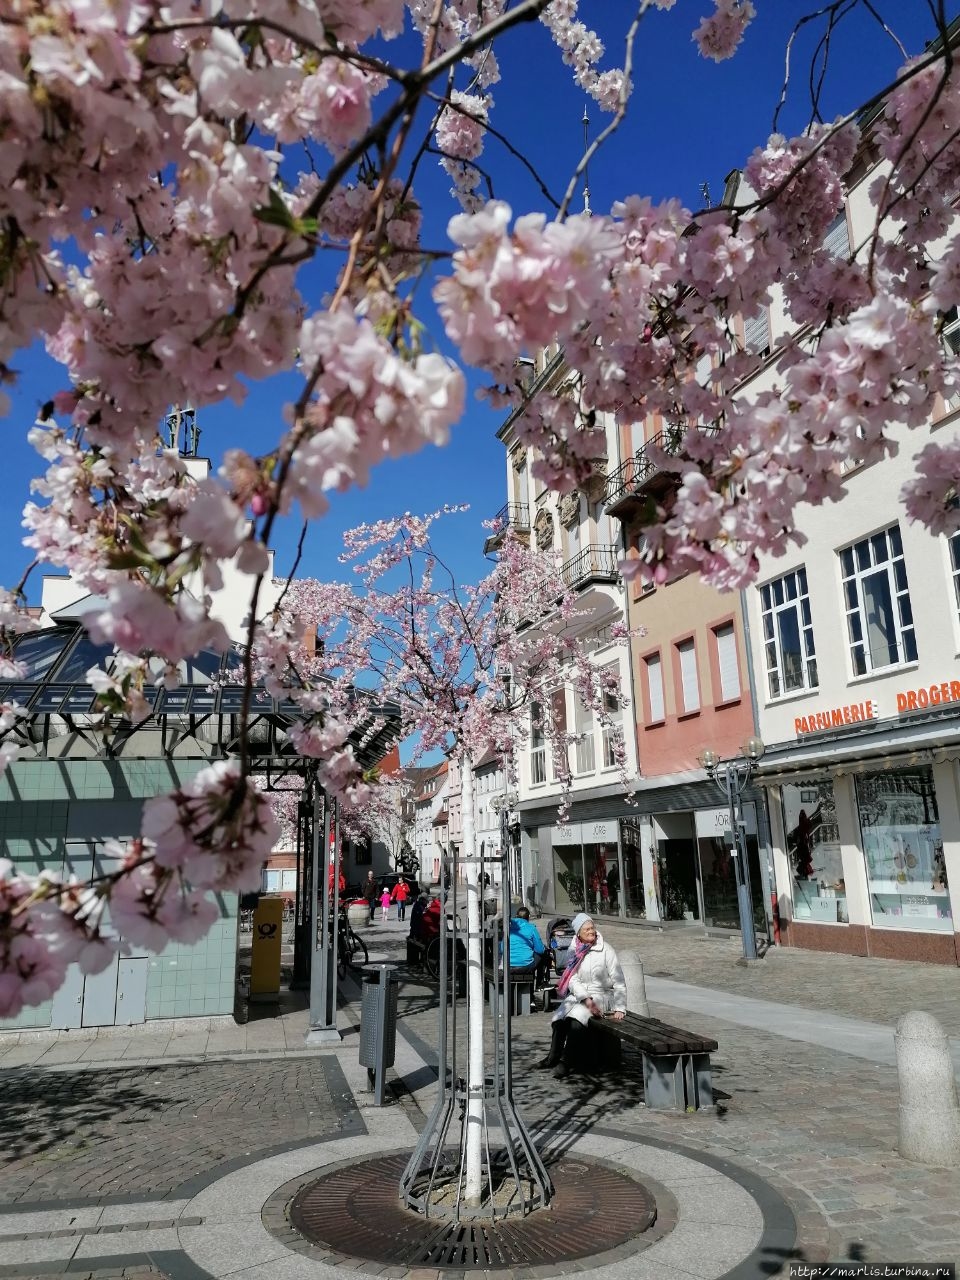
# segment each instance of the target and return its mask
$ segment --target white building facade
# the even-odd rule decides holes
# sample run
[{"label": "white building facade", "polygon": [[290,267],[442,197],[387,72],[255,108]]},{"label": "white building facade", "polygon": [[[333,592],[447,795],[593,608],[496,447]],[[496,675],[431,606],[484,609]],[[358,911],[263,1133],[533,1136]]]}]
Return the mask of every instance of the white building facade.
[{"label": "white building facade", "polygon": [[[557,815],[563,794],[547,743],[537,727],[534,707],[526,743],[519,744],[516,759],[519,826],[517,885],[525,902],[547,913],[571,914],[587,905],[595,911],[618,910],[623,842],[630,837],[631,811],[615,757],[609,730],[579,700],[570,684],[547,691],[555,715],[577,739],[569,748],[573,777],[569,822],[559,825]],[[606,452],[596,460],[595,474],[576,492],[559,497],[534,478],[531,455],[517,442],[512,415],[497,432],[507,451],[507,504],[498,515],[502,523],[557,559],[565,584],[576,593],[578,616],[573,624],[595,664],[617,667],[623,698],[609,710],[622,727],[629,779],[637,778],[636,736],[633,730],[630,652],[627,645],[614,641],[612,627],[626,622],[626,595],[617,565],[624,553],[619,522],[607,514],[605,476],[618,462],[617,428],[612,420],[605,422]],[[568,371],[555,347],[540,354],[531,368],[530,394],[562,382]],[[488,539],[488,550],[495,550],[496,537]]]},{"label": "white building facade", "polygon": [[[761,556],[759,576],[747,596],[758,726],[767,748],[759,775],[768,793],[781,934],[787,945],[871,956],[960,964],[960,658],[960,533],[940,538],[907,521],[899,493],[922,446],[958,431],[958,408],[935,399],[925,428],[898,432],[899,455],[847,473],[841,502],[797,509],[797,525],[807,542],[783,558]],[[877,171],[865,165],[830,233],[830,245],[844,256],[867,235],[874,219],[867,191]],[[777,297],[767,316],[753,318],[768,346],[787,325]],[[772,371],[762,370],[743,393],[749,395],[772,382]]]}]

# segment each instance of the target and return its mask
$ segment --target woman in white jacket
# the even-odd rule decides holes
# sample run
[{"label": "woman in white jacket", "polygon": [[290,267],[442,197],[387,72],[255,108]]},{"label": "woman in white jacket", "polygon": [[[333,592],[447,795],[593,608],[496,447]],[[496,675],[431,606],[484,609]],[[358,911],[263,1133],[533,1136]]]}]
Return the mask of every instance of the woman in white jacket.
[{"label": "woman in white jacket", "polygon": [[552,1020],[552,1038],[549,1052],[539,1066],[554,1069],[554,1075],[559,1078],[570,1073],[568,1041],[573,1037],[582,1036],[591,1016],[609,1016],[617,1020],[622,1019],[627,1007],[627,995],[623,971],[615,951],[599,934],[593,920],[585,913],[578,913],[572,923],[576,937],[558,986],[562,1000]]}]

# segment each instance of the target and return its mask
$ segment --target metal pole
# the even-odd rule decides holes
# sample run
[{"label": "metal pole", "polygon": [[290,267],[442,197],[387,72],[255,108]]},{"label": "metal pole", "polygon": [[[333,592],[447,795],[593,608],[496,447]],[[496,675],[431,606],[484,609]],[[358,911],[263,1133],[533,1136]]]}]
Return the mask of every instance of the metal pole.
[{"label": "metal pole", "polygon": [[739,916],[744,957],[748,960],[757,960],[756,935],[753,916],[746,843],[740,804],[741,793],[747,779],[741,777],[738,767],[729,761],[723,770],[732,835]]},{"label": "metal pole", "polygon": [[[328,888],[328,871],[330,863],[329,844],[331,824],[331,805],[327,801],[323,806],[323,822],[319,821],[320,792],[318,787],[315,797],[312,867],[313,873],[311,900],[311,930],[312,958],[310,981],[310,1023],[304,1042],[309,1045],[322,1045],[340,1042],[341,1036],[336,1027],[335,1004],[331,999],[332,980],[335,971],[331,971],[332,950],[329,945],[330,903]],[[321,839],[323,843],[322,856],[320,850]]]}]

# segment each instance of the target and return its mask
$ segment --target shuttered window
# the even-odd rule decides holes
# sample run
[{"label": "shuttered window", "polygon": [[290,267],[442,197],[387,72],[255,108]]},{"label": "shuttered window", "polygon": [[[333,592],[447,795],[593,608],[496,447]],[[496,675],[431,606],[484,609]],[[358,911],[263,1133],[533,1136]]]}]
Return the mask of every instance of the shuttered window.
[{"label": "shuttered window", "polygon": [[745,350],[758,355],[763,355],[769,352],[770,346],[770,335],[769,314],[767,308],[763,308],[757,314],[744,320],[744,346]]},{"label": "shuttered window", "polygon": [[686,714],[700,709],[700,697],[695,644],[693,640],[689,640],[677,645],[680,668],[683,708]]},{"label": "shuttered window", "polygon": [[830,225],[824,239],[823,246],[826,251],[833,256],[845,259],[849,257],[850,250],[849,233],[845,209],[841,209]]},{"label": "shuttered window", "polygon": [[738,698],[741,693],[741,687],[734,624],[730,623],[715,630],[720,681],[720,693],[721,701],[725,702]]},{"label": "shuttered window", "polygon": [[664,694],[661,657],[657,654],[647,658],[645,662],[646,669],[651,722],[655,723],[665,719]]}]

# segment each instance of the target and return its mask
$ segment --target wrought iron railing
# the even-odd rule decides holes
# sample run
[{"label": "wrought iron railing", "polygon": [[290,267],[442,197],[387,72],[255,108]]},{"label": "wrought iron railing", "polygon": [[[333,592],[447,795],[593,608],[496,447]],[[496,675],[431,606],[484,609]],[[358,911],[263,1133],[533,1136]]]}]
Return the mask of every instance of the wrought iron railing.
[{"label": "wrought iron railing", "polygon": [[[663,430],[652,437],[607,478],[605,505],[610,508],[627,495],[638,492],[643,485],[656,475],[668,469],[651,455],[652,451],[657,451],[672,458],[682,453],[687,432],[685,428],[671,427]],[[699,431],[714,435],[719,428],[712,426],[699,426]]]},{"label": "wrought iron railing", "polygon": [[563,564],[560,571],[563,582],[569,587],[576,587],[591,579],[615,580],[618,575],[617,563],[619,552],[617,546],[607,545],[591,544],[582,549],[578,554]]},{"label": "wrought iron railing", "polygon": [[528,503],[507,503],[497,512],[494,518],[497,527],[496,532],[502,532],[507,528],[522,531],[530,531],[530,515]]}]

